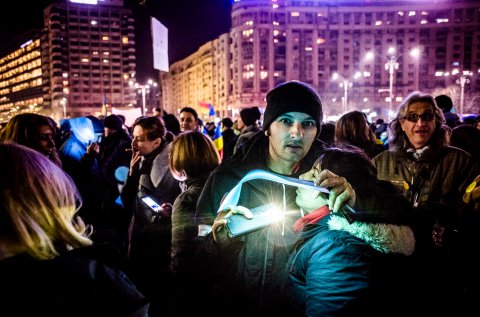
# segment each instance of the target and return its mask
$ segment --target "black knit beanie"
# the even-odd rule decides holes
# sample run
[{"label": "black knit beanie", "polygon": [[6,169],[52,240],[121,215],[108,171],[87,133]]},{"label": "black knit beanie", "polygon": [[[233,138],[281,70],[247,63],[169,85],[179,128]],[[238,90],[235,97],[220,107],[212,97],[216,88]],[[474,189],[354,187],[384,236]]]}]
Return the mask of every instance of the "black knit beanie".
[{"label": "black knit beanie", "polygon": [[297,81],[291,81],[280,84],[269,92],[266,97],[267,105],[264,113],[263,130],[267,130],[272,122],[281,115],[288,112],[300,112],[308,114],[316,121],[317,129],[317,134],[320,133],[320,128],[323,116],[321,99],[317,92],[309,85],[305,83]]},{"label": "black knit beanie", "polygon": [[104,118],[104,119],[103,123],[104,127],[115,130],[122,130],[123,123],[121,119],[117,115],[113,114]]}]

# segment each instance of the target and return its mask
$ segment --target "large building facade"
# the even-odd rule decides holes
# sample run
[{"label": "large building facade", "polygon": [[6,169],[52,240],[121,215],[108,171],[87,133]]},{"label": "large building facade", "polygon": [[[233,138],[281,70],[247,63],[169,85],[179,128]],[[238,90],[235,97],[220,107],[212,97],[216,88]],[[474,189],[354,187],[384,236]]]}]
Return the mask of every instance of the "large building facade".
[{"label": "large building facade", "polygon": [[18,113],[27,112],[35,112],[42,111],[43,97],[41,59],[41,51],[39,33],[34,32],[23,35],[19,40],[24,43],[16,45],[14,43],[4,56],[0,58],[0,122],[5,122]]},{"label": "large building facade", "polygon": [[94,1],[68,0],[64,2],[57,2],[44,9],[44,29],[17,48],[8,51],[0,61],[0,122],[4,122],[17,113],[29,111],[45,114],[57,120],[68,117],[105,114],[113,108],[121,108],[135,105],[137,98],[136,88],[129,84],[136,72],[134,22],[131,11],[123,7],[123,0]]},{"label": "large building facade", "polygon": [[52,4],[44,10],[44,30],[42,38],[42,62],[44,97],[44,107],[50,111],[52,117],[73,117],[91,114],[95,115],[104,114],[113,107],[119,108],[135,104],[136,100],[136,89],[127,83],[136,74],[135,53],[134,20],[130,10],[123,8],[123,0],[111,0],[88,4],[75,1]]},{"label": "large building facade", "polygon": [[[219,104],[220,116],[233,116],[243,107],[257,106],[264,107],[266,93],[279,83],[290,80],[299,80],[309,83],[317,89],[322,97],[326,116],[335,115],[354,109],[376,112],[378,117],[388,117],[388,110],[394,110],[408,93],[418,89],[433,94],[445,93],[452,96],[457,106],[463,100],[465,113],[479,111],[475,106],[475,100],[480,99],[480,4],[476,1],[383,1],[237,0],[233,5],[231,14],[232,26],[229,35],[228,58],[229,66],[221,70],[227,80],[225,104]],[[183,72],[196,67],[195,63],[190,63],[182,71],[172,64],[171,73],[163,75],[164,106],[176,105],[183,92],[170,89],[171,80],[182,86]],[[195,105],[198,100],[185,100],[181,105]],[[217,98],[213,89],[210,103]],[[210,59],[215,59],[215,51],[211,51]],[[460,85],[462,76],[468,84]]]}]

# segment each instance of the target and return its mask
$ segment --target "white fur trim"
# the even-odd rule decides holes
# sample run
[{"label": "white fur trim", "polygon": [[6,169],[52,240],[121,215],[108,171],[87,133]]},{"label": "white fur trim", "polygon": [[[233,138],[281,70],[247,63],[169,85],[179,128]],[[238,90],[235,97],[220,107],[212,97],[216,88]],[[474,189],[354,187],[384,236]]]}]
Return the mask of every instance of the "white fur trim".
[{"label": "white fur trim", "polygon": [[333,215],[332,215],[328,223],[330,229],[347,231],[354,236],[364,241],[375,249],[383,253],[396,253],[406,255],[410,255],[413,253],[415,246],[415,240],[413,232],[410,227],[390,224],[357,222],[350,224],[348,222],[345,218]]}]

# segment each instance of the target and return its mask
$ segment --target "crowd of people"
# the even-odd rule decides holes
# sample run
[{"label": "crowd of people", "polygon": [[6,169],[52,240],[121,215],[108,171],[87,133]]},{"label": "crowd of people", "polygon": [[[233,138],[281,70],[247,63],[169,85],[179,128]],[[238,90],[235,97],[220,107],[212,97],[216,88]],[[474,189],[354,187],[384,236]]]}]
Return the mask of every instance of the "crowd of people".
[{"label": "crowd of people", "polygon": [[[268,92],[264,113],[257,107],[241,109],[237,118],[222,118],[218,123],[202,121],[193,107],[183,107],[176,116],[160,111],[137,118],[131,127],[127,127],[123,116],[112,114],[100,119],[92,116],[64,119],[60,125],[47,116],[31,113],[16,114],[0,131],[0,238],[0,288],[6,314],[64,316],[227,316],[403,316],[407,315],[472,316],[479,315],[480,281],[478,250],[480,217],[480,124],[453,115],[451,98],[414,92],[405,98],[388,124],[381,118],[372,123],[362,111],[345,112],[336,122],[324,122],[321,96],[309,84],[289,80]],[[258,212],[264,206],[274,206],[278,219],[246,231],[238,237],[229,228],[242,218],[247,227],[266,215]],[[221,152],[215,142],[220,128],[223,142]]]}]

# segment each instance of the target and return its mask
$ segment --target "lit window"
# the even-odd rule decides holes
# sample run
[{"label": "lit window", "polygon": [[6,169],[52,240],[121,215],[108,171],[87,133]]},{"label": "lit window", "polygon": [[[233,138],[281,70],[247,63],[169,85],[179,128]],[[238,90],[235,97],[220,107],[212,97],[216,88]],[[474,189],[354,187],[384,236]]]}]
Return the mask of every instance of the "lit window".
[{"label": "lit window", "polygon": [[81,59],[81,62],[86,63],[90,62],[89,61],[89,59],[85,57]]},{"label": "lit window", "polygon": [[301,14],[298,12],[291,12],[291,16],[293,17],[297,17]]},{"label": "lit window", "polygon": [[322,44],[326,42],[327,41],[323,38],[318,38],[316,42],[318,43],[316,44]]},{"label": "lit window", "polygon": [[95,26],[99,23],[95,20],[92,20],[91,23],[91,25]]},{"label": "lit window", "polygon": [[375,25],[378,26],[382,25],[382,21],[377,21],[376,20]]},{"label": "lit window", "polygon": [[409,11],[409,14],[407,15],[411,16],[415,16],[416,14],[416,12],[414,11]]},{"label": "lit window", "polygon": [[128,42],[128,37],[126,36],[125,35],[122,39],[122,43],[124,44],[128,44],[129,40]]},{"label": "lit window", "polygon": [[107,36],[102,36],[102,40],[104,41],[108,41],[109,39],[109,37]]},{"label": "lit window", "polygon": [[436,19],[436,22],[439,23],[448,23],[449,21],[449,19],[447,18],[440,18]]}]

